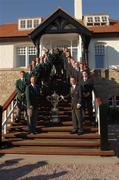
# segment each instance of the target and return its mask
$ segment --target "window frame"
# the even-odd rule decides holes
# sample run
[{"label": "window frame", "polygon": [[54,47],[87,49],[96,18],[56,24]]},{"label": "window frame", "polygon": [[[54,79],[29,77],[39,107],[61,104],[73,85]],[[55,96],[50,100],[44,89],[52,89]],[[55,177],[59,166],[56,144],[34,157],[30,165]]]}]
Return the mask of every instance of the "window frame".
[{"label": "window frame", "polygon": [[[16,67],[20,68],[24,68],[28,67],[29,63],[29,58],[30,60],[29,56],[31,55],[34,55],[36,58],[36,55],[37,51],[35,46],[31,45],[22,45],[20,46],[16,46]],[[19,56],[22,55],[23,56],[24,54],[25,58],[25,66],[17,66],[17,57]],[[23,53],[19,54],[18,55],[18,48],[24,48],[25,49],[25,53],[21,54]],[[35,50],[33,50],[33,53],[29,53],[29,48],[35,48]],[[22,53],[22,50],[19,51],[20,52],[21,51]],[[31,50],[31,52],[32,52],[32,51]]]}]

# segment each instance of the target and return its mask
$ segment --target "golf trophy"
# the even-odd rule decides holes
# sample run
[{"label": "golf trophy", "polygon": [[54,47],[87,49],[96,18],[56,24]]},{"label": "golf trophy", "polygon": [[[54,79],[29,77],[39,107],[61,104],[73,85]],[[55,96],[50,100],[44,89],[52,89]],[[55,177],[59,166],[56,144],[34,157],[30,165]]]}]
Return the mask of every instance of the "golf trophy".
[{"label": "golf trophy", "polygon": [[51,103],[53,107],[52,109],[51,107],[51,121],[54,123],[60,123],[59,114],[58,106],[57,108],[59,102],[64,99],[62,95],[59,96],[55,91],[54,92],[51,96],[47,96],[47,99],[50,103],[51,101]]}]

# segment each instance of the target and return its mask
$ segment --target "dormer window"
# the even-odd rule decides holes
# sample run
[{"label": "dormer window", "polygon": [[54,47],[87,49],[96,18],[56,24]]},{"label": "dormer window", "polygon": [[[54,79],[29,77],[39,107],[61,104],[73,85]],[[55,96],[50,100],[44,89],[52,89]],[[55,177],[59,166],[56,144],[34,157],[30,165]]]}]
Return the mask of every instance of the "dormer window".
[{"label": "dormer window", "polygon": [[98,26],[109,25],[109,15],[105,15],[101,14],[103,15],[94,15],[84,16],[84,24],[87,26]]},{"label": "dormer window", "polygon": [[41,22],[43,20],[40,18],[32,18],[34,19],[29,18],[27,19],[19,19],[18,22],[18,29],[21,30],[27,30],[36,28]]}]

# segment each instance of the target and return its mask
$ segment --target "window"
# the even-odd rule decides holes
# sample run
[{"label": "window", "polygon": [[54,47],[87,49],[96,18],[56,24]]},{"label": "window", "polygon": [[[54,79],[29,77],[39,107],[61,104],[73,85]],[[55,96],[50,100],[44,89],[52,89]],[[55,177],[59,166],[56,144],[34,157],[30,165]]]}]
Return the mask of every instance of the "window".
[{"label": "window", "polygon": [[108,100],[110,108],[111,107],[112,108],[119,107],[119,96],[114,96],[112,97]]},{"label": "window", "polygon": [[102,22],[107,22],[107,17],[105,16],[102,17]]},{"label": "window", "polygon": [[115,106],[118,107],[119,107],[119,96],[116,96],[115,99]]},{"label": "window", "polygon": [[26,47],[18,47],[17,50],[17,58],[16,67],[24,67],[25,65],[25,59],[26,51]]},{"label": "window", "polygon": [[20,23],[20,29],[25,29],[26,27],[26,21],[25,20],[21,20]]},{"label": "window", "polygon": [[36,58],[36,48],[33,46],[24,46],[20,47],[17,47],[16,50],[17,57],[16,58],[16,67],[25,67],[29,65],[30,63],[31,65],[31,61]]},{"label": "window", "polygon": [[32,29],[32,20],[27,20],[27,27],[28,29]]},{"label": "window", "polygon": [[29,64],[31,64],[32,60],[34,60],[36,57],[36,48],[32,46],[28,47],[28,54]]},{"label": "window", "polygon": [[93,23],[93,17],[88,17],[87,19],[88,23]]},{"label": "window", "polygon": [[109,98],[108,102],[110,107],[113,107],[114,105],[113,101],[113,97]]},{"label": "window", "polygon": [[105,48],[103,44],[96,44],[95,49],[95,55],[105,55]]},{"label": "window", "polygon": [[95,60],[96,68],[104,68],[104,64],[105,52],[105,48],[104,44],[96,44],[95,47]]},{"label": "window", "polygon": [[39,24],[39,20],[37,19],[35,20],[34,21],[34,28],[38,27]]},{"label": "window", "polygon": [[98,17],[93,18],[95,19],[95,23],[100,23],[100,17],[96,16]]},{"label": "window", "polygon": [[72,48],[72,56],[76,61],[77,59],[77,48],[75,49],[76,48]]},{"label": "window", "polygon": [[73,40],[72,43],[72,47],[77,47],[78,45],[78,41],[77,40]]}]

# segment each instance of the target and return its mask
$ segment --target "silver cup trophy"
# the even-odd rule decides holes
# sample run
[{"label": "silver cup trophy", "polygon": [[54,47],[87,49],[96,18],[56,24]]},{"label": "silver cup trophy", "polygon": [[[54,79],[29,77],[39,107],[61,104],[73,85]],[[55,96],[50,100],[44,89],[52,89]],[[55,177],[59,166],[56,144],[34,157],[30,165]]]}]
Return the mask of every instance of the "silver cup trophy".
[{"label": "silver cup trophy", "polygon": [[59,96],[55,91],[54,92],[51,96],[47,96],[47,99],[50,103],[51,101],[51,103],[53,107],[52,109],[51,107],[51,121],[54,123],[60,123],[59,112],[58,106],[57,108],[59,102],[64,99],[62,95]]}]

